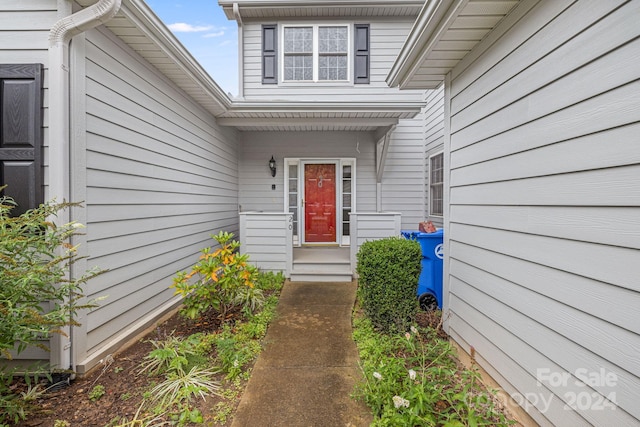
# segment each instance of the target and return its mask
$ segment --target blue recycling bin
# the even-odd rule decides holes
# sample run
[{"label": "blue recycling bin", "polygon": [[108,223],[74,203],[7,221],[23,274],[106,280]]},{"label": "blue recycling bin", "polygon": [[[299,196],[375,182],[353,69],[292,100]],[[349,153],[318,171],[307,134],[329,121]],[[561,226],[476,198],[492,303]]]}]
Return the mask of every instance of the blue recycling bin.
[{"label": "blue recycling bin", "polygon": [[418,241],[421,247],[422,255],[422,268],[418,283],[417,291],[417,295],[422,309],[429,310],[442,309],[443,265],[443,229],[440,229],[433,233],[425,233],[417,231],[402,231],[401,233],[405,238]]}]

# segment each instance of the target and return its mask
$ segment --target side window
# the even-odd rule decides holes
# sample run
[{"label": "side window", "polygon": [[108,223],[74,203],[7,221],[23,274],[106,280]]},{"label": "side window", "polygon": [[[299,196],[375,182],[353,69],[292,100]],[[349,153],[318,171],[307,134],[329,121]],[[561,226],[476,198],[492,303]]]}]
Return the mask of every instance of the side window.
[{"label": "side window", "polygon": [[429,185],[429,214],[432,216],[443,216],[443,196],[444,192],[443,183],[444,171],[443,154],[442,152],[429,157],[429,178],[430,176]]},{"label": "side window", "polygon": [[12,215],[18,215],[41,204],[43,200],[42,146],[43,142],[42,123],[42,106],[43,68],[42,64],[0,64],[0,186],[7,186],[3,194],[13,198],[19,206],[12,211]]}]

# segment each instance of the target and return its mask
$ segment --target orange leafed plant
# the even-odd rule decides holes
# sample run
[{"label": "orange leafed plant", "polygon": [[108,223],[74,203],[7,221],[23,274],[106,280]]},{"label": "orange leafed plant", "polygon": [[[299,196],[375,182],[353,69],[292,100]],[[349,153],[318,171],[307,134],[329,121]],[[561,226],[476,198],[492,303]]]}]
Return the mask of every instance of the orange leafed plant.
[{"label": "orange leafed plant", "polygon": [[211,237],[221,246],[211,253],[211,248],[204,248],[198,262],[193,266],[189,272],[180,272],[174,277],[172,286],[176,293],[184,297],[184,306],[182,313],[187,317],[194,319],[213,307],[218,312],[221,318],[225,319],[228,312],[235,307],[248,305],[252,308],[259,306],[263,298],[261,290],[254,288],[258,275],[258,269],[247,262],[249,258],[248,254],[239,254],[240,243],[233,239],[233,233],[221,232]]}]

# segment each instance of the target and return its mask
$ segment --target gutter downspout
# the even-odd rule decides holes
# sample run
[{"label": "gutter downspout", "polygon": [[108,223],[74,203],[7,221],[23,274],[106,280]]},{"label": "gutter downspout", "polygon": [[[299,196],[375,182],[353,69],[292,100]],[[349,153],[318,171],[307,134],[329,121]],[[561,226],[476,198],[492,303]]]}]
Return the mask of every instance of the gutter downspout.
[{"label": "gutter downspout", "polygon": [[233,3],[233,13],[238,26],[238,78],[239,76],[238,85],[238,98],[244,99],[244,80],[243,82],[244,58],[243,33],[244,33],[242,17],[241,16],[238,3]]},{"label": "gutter downspout", "polygon": [[[69,87],[70,83],[69,48],[71,40],[74,36],[103,24],[113,18],[120,8],[122,0],[99,0],[98,2],[73,14],[62,18],[54,24],[49,33],[49,68],[48,72],[49,90],[49,144],[49,195],[48,199],[55,199],[59,201],[69,201],[70,191],[70,95]],[[51,343],[51,365],[60,369],[68,368],[74,370],[72,362],[72,346],[70,330],[66,329],[67,336],[56,335]],[[58,217],[59,221],[66,223],[70,222],[70,214],[67,210]],[[66,9],[67,1],[63,3],[59,0],[58,5],[60,10]]]}]

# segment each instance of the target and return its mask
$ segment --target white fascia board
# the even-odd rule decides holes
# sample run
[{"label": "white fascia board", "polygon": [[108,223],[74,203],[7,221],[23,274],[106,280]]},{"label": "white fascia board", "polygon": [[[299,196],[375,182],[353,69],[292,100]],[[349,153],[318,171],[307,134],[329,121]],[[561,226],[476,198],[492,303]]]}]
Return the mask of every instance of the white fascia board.
[{"label": "white fascia board", "polygon": [[226,111],[231,105],[231,99],[209,75],[150,8],[141,0],[123,0],[120,13],[135,25],[166,54],[168,58],[175,62],[184,72],[185,76],[197,83],[204,93],[209,94],[220,106],[221,110]]},{"label": "white fascia board", "polygon": [[291,8],[320,9],[332,7],[337,8],[350,8],[357,7],[364,8],[368,7],[375,8],[382,8],[420,7],[425,0],[312,0],[314,1],[305,0],[219,0],[218,4],[222,7],[225,14],[230,21],[235,19],[233,8],[235,3],[241,15],[243,9],[286,9]]},{"label": "white fascia board", "polygon": [[235,117],[223,117],[217,119],[217,123],[222,126],[239,127],[243,127],[247,128],[254,127],[300,127],[308,126],[312,127],[325,126],[367,127],[388,127],[398,124],[398,118],[374,118],[354,117],[344,118],[330,117],[326,118],[320,117],[279,117],[257,118]]},{"label": "white fascia board", "polygon": [[390,87],[398,87],[403,88],[420,67],[423,60],[430,52],[469,0],[432,0],[426,2],[420,13],[387,77],[386,81]]},{"label": "white fascia board", "polygon": [[424,106],[424,101],[382,102],[324,102],[320,101],[308,102],[257,102],[233,101],[231,109],[223,116],[232,116],[236,113],[276,113],[280,112],[293,113],[305,113],[344,112],[363,113],[372,112],[418,113]]}]

